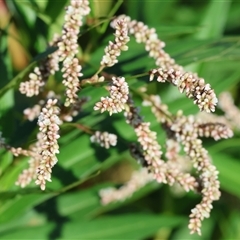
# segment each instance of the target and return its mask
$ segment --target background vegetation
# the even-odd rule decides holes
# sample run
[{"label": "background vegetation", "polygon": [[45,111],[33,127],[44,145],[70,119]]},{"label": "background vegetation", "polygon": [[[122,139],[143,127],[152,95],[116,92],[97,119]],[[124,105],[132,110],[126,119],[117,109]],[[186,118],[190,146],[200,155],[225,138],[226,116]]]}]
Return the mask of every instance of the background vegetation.
[{"label": "background vegetation", "polygon": [[[127,129],[123,118],[117,115],[110,118],[107,114],[100,114],[92,110],[94,104],[104,94],[98,88],[86,88],[81,93],[92,97],[83,112],[75,120],[98,129],[116,133],[120,138],[117,147],[110,150],[105,150],[90,143],[89,136],[79,130],[66,125],[62,125],[61,132],[59,161],[53,170],[52,182],[47,184],[47,191],[41,192],[34,184],[24,190],[14,185],[17,177],[27,164],[27,158],[15,158],[3,149],[0,150],[0,239],[7,239],[57,239],[61,238],[66,239],[193,239],[240,239],[240,190],[239,177],[240,169],[239,132],[235,132],[233,139],[216,142],[206,139],[205,146],[209,151],[215,164],[220,172],[222,198],[214,204],[210,219],[205,220],[202,229],[202,236],[190,235],[187,226],[189,212],[201,198],[191,193],[184,195],[173,194],[168,186],[150,183],[124,202],[114,204],[104,207],[100,204],[98,190],[107,186],[116,186],[127,180],[132,169],[136,169],[136,164],[128,152],[128,142],[135,140],[133,129]],[[108,41],[113,38],[113,30],[107,26],[112,15],[124,13],[157,29],[159,36],[167,45],[165,49],[179,64],[205,78],[215,90],[217,94],[227,90],[231,92],[234,97],[236,105],[240,105],[240,24],[239,19],[240,1],[196,1],[178,0],[164,1],[160,0],[122,1],[91,1],[92,11],[86,23],[96,22],[91,29],[87,26],[82,29],[79,41],[82,50],[81,57],[86,62],[83,68],[84,77],[90,75],[96,71]],[[26,108],[32,106],[37,102],[37,98],[27,98],[18,92],[19,82],[26,79],[36,60],[44,58],[48,40],[56,33],[60,33],[63,21],[64,7],[68,4],[67,0],[50,1],[30,0],[9,0],[0,2],[0,129],[9,145],[25,147],[35,141],[36,122],[30,123],[23,119],[22,111]],[[146,72],[154,67],[153,61],[149,60],[143,46],[130,41],[128,52],[123,53],[119,59],[120,63],[107,71],[122,75],[133,75]],[[171,86],[152,83],[148,87],[151,92],[159,95],[173,113],[182,108],[185,114],[195,114],[199,109]],[[147,108],[142,108],[141,112],[145,119],[152,122],[153,129],[159,132],[158,138],[161,144],[163,133],[158,129],[158,124]],[[146,86],[146,78],[133,79],[128,83],[133,86]],[[55,88],[54,81],[49,80],[48,89]],[[56,81],[61,82],[61,77],[56,75]]]}]

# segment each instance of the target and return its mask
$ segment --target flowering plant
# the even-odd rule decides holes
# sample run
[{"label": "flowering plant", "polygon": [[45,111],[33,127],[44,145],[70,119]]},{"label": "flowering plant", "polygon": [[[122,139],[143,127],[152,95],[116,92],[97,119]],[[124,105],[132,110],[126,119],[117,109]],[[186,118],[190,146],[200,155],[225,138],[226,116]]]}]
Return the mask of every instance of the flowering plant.
[{"label": "flowering plant", "polygon": [[[111,155],[118,154],[111,149],[124,149],[125,157],[131,161],[135,159],[138,164],[132,163],[135,169],[127,182],[118,189],[111,187],[100,187],[98,192],[99,204],[108,205],[114,203],[127,201],[136,192],[154,182],[158,187],[165,183],[180,193],[191,191],[201,196],[200,202],[191,210],[188,227],[191,234],[196,233],[201,235],[201,228],[203,220],[210,217],[213,202],[221,197],[219,177],[219,172],[206,148],[203,143],[203,138],[211,138],[216,141],[233,137],[233,130],[240,128],[238,119],[240,114],[229,93],[223,92],[218,98],[213,86],[196,73],[187,70],[165,51],[165,44],[159,37],[155,28],[150,27],[141,21],[133,20],[127,15],[112,16],[103,21],[103,25],[108,22],[112,30],[111,40],[101,49],[102,53],[98,60],[89,60],[91,51],[94,56],[94,47],[84,35],[88,37],[88,32],[91,28],[96,29],[101,22],[94,24],[90,14],[91,10],[88,0],[71,0],[65,9],[61,32],[55,33],[49,44],[50,49],[46,51],[43,57],[27,70],[30,70],[25,76],[20,78],[20,83],[14,82],[21,94],[28,98],[35,97],[36,101],[34,105],[24,109],[23,114],[25,119],[36,124],[35,140],[33,144],[24,143],[24,147],[14,147],[1,136],[0,140],[1,148],[17,158],[12,162],[20,169],[19,156],[27,157],[28,167],[24,166],[15,181],[16,185],[22,188],[37,185],[43,191],[55,195],[81,185],[82,181],[86,182],[94,172],[98,175],[106,166],[96,163],[80,174],[80,179],[73,184],[61,189],[56,185],[52,185],[47,182],[63,181],[61,177],[54,177],[54,172],[59,163],[67,172],[68,166],[81,163],[81,158],[85,160],[86,149],[90,149],[89,159],[94,155],[94,149],[104,148],[110,151]],[[170,89],[176,89],[175,96],[184,96],[186,102],[197,106],[199,113],[185,114],[183,105],[173,104],[178,105],[176,111],[171,110],[171,104],[165,103],[158,91],[151,90],[151,85],[156,88],[160,85],[164,86],[165,81],[171,84]],[[132,63],[120,63],[125,52],[135,55],[131,48],[132,44],[141,46],[148,53],[143,55],[141,61],[150,61],[144,67],[144,71],[136,72],[118,69],[118,65],[123,67]],[[96,157],[96,161],[103,161],[106,152],[102,150]],[[78,141],[78,134],[86,135],[85,146]],[[75,146],[75,149],[62,151],[63,145]],[[223,112],[221,116],[214,114],[217,107]],[[9,89],[5,86],[0,93],[2,96]],[[74,175],[79,176],[78,171],[82,172],[81,165]],[[113,126],[119,122],[121,127]],[[76,152],[68,156],[69,151]],[[81,39],[88,42],[79,43]],[[159,139],[161,133],[166,134]],[[106,120],[108,127],[104,124]],[[131,133],[129,137],[127,131]]]}]

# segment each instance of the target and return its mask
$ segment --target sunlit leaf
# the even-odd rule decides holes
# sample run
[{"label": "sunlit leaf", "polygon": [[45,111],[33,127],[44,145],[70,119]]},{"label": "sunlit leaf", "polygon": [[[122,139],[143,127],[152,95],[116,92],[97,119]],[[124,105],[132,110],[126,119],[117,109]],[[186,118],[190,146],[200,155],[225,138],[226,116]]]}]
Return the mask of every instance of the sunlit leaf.
[{"label": "sunlit leaf", "polygon": [[116,236],[120,239],[126,238],[127,239],[137,239],[149,237],[162,227],[171,228],[176,226],[180,224],[184,221],[184,218],[176,217],[162,216],[158,216],[147,214],[125,214],[127,215],[109,216],[103,217],[90,222],[80,221],[65,224],[63,230],[62,237],[65,238],[95,239],[111,239],[116,237]]}]

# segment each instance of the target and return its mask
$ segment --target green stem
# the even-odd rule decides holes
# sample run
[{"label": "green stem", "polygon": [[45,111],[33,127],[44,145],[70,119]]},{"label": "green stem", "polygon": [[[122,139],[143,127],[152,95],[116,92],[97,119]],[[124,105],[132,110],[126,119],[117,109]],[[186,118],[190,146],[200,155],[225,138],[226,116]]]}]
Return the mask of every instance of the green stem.
[{"label": "green stem", "polygon": [[92,129],[88,127],[78,123],[65,123],[62,125],[67,126],[72,126],[84,131],[85,132],[91,135],[95,133],[93,132],[95,131],[91,130]]},{"label": "green stem", "polygon": [[55,194],[57,195],[68,191],[72,189],[73,188],[77,187],[78,186],[85,181],[95,177],[98,175],[99,175],[100,171],[97,171],[97,172],[86,179],[85,178],[83,179],[77,180],[79,181],[74,182],[71,184],[65,187],[64,187],[57,192]]},{"label": "green stem", "polygon": [[236,139],[228,139],[228,141],[226,141],[220,142],[216,144],[210,148],[209,147],[209,151],[211,151],[211,153],[217,152],[221,152],[227,149],[227,148],[238,147],[239,147],[239,141]]},{"label": "green stem", "polygon": [[148,95],[140,91],[133,88],[131,88],[131,91],[138,95],[139,96],[143,99],[144,99],[151,102],[154,107],[163,115],[164,115],[166,119],[168,119],[169,122],[173,122],[173,119],[172,114],[171,114],[168,112],[162,109],[161,106],[157,106]]},{"label": "green stem", "polygon": [[[117,11],[123,2],[123,0],[121,0],[117,1],[117,2],[111,10],[108,15],[108,18],[112,18],[113,16]],[[105,22],[102,26],[100,30],[100,33],[104,34],[108,26],[109,22]]]}]

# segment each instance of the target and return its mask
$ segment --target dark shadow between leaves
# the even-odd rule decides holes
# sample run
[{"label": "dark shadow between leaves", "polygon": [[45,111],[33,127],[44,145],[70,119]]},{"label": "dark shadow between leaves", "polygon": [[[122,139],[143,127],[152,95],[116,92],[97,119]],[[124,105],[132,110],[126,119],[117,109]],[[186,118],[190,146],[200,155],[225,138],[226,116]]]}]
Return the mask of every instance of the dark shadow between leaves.
[{"label": "dark shadow between leaves", "polygon": [[55,223],[55,227],[54,228],[49,234],[48,239],[52,240],[53,239],[57,239],[61,238],[62,229],[64,224],[67,222],[69,222],[69,218],[61,216],[58,211],[57,199],[58,198],[54,197],[43,203],[35,207],[36,210],[40,213],[42,213],[46,215],[48,222],[52,222]]}]

